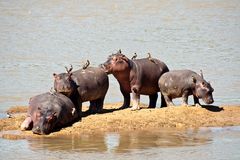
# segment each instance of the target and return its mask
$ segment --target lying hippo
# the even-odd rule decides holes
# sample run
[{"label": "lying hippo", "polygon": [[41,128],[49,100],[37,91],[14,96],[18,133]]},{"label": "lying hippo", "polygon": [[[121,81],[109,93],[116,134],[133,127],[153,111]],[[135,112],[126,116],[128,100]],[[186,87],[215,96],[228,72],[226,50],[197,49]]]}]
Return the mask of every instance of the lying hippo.
[{"label": "lying hippo", "polygon": [[[136,59],[136,54],[131,60],[121,53],[120,49],[119,52],[115,54],[110,55],[107,61],[101,65],[105,72],[109,74],[113,74],[118,81],[120,85],[120,90],[124,97],[124,102],[121,108],[129,107],[130,103],[130,93],[132,93],[133,107],[130,109],[135,110],[140,109],[139,105],[140,101],[140,94],[145,95],[149,95],[150,102],[149,103],[149,108],[153,108],[156,107],[156,103],[158,96],[159,89],[158,85],[158,81],[160,77],[163,73],[170,71],[169,70],[165,63],[161,62],[160,60],[156,59],[150,57],[141,59]],[[165,101],[162,96],[162,101],[161,106],[166,106]]]},{"label": "lying hippo", "polygon": [[168,106],[172,106],[174,105],[172,101],[172,99],[180,97],[182,97],[182,105],[187,105],[188,103],[188,97],[189,95],[193,95],[194,101],[195,104],[200,105],[199,100],[199,99],[203,99],[203,100],[206,104],[210,104],[214,102],[213,98],[212,93],[214,90],[209,83],[204,80],[202,72],[201,71],[201,76],[194,72],[190,70],[176,70],[163,74],[159,80],[159,86],[162,93],[166,101],[167,105]]},{"label": "lying hippo", "polygon": [[54,89],[58,92],[62,93],[70,98],[73,102],[75,106],[79,106],[77,110],[79,114],[79,116],[81,116],[82,104],[83,102],[90,101],[90,105],[89,110],[90,113],[96,113],[102,110],[105,96],[107,92],[109,86],[109,82],[107,74],[100,68],[96,67],[88,67],[89,63],[89,60],[88,63],[81,69],[72,72],[72,68],[68,70],[67,68],[67,73],[55,74],[56,73],[53,74],[54,78]]},{"label": "lying hippo", "polygon": [[73,122],[78,118],[78,114],[77,113],[74,105],[70,99],[64,95],[59,93],[52,93],[48,92],[32,97],[29,102],[29,106],[28,110],[27,117],[21,125],[21,129],[24,130],[31,130],[32,128],[32,132],[36,134],[47,134],[51,133],[54,129],[61,127],[62,127]]}]

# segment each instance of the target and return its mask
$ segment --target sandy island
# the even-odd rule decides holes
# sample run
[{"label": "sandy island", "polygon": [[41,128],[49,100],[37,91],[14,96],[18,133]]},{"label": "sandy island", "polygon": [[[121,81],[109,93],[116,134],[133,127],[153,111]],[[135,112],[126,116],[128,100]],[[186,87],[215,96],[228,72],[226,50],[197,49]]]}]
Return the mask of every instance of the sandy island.
[{"label": "sandy island", "polygon": [[[105,104],[103,112],[99,114],[89,115],[85,113],[81,121],[76,122],[70,126],[66,127],[54,132],[46,136],[53,136],[66,135],[87,133],[92,134],[92,133],[107,132],[116,132],[138,130],[152,130],[161,129],[164,127],[182,129],[190,128],[207,127],[212,127],[235,126],[240,125],[240,105],[232,106],[203,106],[202,108],[193,106],[189,107],[178,106],[174,107],[170,107],[151,109],[143,108],[137,111],[130,111],[130,109],[117,110],[122,103],[112,103],[110,104]],[[0,137],[6,138],[13,139],[23,138],[27,136],[38,136],[40,135],[35,135],[30,131],[24,131],[20,132],[20,125],[24,120],[26,116],[27,108],[26,106],[11,107],[7,112],[13,116],[10,118],[0,119],[0,129],[1,133]],[[14,134],[4,133],[3,131],[8,131],[10,130],[19,131],[18,134]],[[83,111],[87,111],[87,107],[83,107]],[[146,107],[146,104],[141,106]]]}]

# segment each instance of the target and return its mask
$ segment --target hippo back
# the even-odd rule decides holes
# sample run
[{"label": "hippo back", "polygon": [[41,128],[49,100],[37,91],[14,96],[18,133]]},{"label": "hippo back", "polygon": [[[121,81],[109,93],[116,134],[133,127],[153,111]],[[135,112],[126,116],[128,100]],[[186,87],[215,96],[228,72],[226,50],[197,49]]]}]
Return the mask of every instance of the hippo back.
[{"label": "hippo back", "polygon": [[162,74],[169,71],[169,70],[166,64],[163,62],[157,59],[151,59],[151,62],[148,58],[144,58],[142,59],[138,59],[131,61],[135,64],[132,69],[134,74],[131,75],[135,75],[137,79],[137,81],[140,81],[142,87],[141,88],[140,92],[141,94],[145,94],[147,95],[155,93],[159,91],[158,82],[159,79]]},{"label": "hippo back", "polygon": [[107,74],[101,69],[97,67],[87,67],[89,68],[77,70],[72,73],[72,78],[78,87],[78,92],[82,102],[87,101],[89,101],[104,97],[108,89],[109,85],[109,80]]}]

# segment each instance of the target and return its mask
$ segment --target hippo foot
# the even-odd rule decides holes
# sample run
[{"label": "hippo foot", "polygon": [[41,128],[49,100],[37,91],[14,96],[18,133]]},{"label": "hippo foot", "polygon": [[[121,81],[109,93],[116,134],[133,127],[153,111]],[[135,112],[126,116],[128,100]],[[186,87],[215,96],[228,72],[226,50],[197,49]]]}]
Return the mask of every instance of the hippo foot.
[{"label": "hippo foot", "polygon": [[21,125],[21,127],[20,127],[22,131],[26,130],[30,130],[33,126],[33,121],[32,123],[31,117],[27,117],[23,122]]},{"label": "hippo foot", "polygon": [[180,106],[185,107],[189,107],[191,106],[185,103]]},{"label": "hippo foot", "polygon": [[122,105],[124,106],[119,107],[119,109],[125,109],[130,107],[128,106]]},{"label": "hippo foot", "polygon": [[23,131],[27,130],[27,127],[22,124],[20,128],[22,132]]},{"label": "hippo foot", "polygon": [[171,108],[176,106],[172,103],[170,103],[166,105],[168,106],[166,107]]},{"label": "hippo foot", "polygon": [[84,113],[91,114],[97,114],[98,113],[97,110],[89,109]]},{"label": "hippo foot", "polygon": [[140,110],[140,107],[138,106],[136,107],[131,107],[130,110],[133,111]]},{"label": "hippo foot", "polygon": [[202,108],[202,106],[198,103],[194,105],[196,106],[194,107]]}]

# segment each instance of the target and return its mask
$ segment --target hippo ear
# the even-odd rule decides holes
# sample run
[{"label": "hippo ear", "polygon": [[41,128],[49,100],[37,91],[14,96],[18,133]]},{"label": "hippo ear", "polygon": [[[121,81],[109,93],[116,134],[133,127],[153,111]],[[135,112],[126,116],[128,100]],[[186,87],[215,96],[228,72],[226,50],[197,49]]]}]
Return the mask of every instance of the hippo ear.
[{"label": "hippo ear", "polygon": [[192,78],[193,83],[196,83],[197,80],[196,79],[193,75]]},{"label": "hippo ear", "polygon": [[60,77],[57,75],[59,74],[53,73],[53,76],[54,80],[60,80]]},{"label": "hippo ear", "polygon": [[119,53],[121,54],[122,52],[120,48],[118,52]]}]

